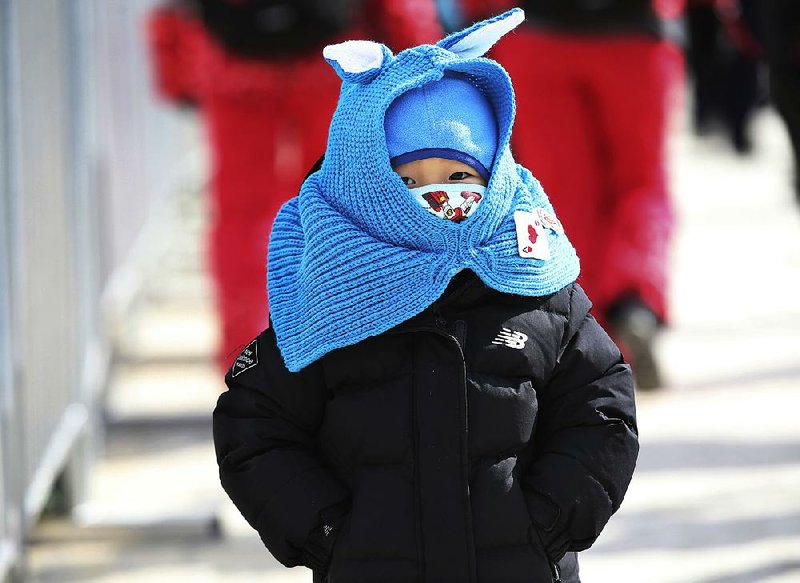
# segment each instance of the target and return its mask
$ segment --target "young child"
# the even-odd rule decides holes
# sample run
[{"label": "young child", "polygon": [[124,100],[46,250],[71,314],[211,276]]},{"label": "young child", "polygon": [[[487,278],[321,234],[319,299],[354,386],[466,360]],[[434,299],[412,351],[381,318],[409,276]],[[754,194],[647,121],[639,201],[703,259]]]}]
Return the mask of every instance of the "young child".
[{"label": "young child", "polygon": [[440,41],[393,55],[380,44],[357,40],[326,48],[324,54],[344,81],[324,161],[275,219],[269,250],[269,290],[272,326],[245,348],[226,377],[228,387],[214,412],[214,436],[223,487],[271,552],[285,566],[304,565],[314,570],[314,582],[527,582],[579,582],[576,552],[590,547],[620,504],[632,475],[638,451],[632,377],[617,348],[589,314],[590,303],[577,283],[578,259],[537,180],[514,161],[508,146],[515,104],[509,78],[498,64],[481,56],[524,18],[521,10],[514,10]]}]

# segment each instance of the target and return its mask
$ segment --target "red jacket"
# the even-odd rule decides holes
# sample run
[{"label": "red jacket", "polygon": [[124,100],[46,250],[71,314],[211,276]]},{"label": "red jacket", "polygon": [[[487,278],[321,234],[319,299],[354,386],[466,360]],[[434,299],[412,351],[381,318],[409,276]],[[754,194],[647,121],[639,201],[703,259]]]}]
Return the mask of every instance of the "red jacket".
[{"label": "red jacket", "polygon": [[[233,92],[248,91],[273,91],[280,86],[287,69],[296,70],[321,59],[321,54],[305,55],[301,57],[264,60],[243,58],[229,53],[207,34],[198,16],[184,3],[171,2],[156,8],[150,15],[147,22],[147,32],[156,87],[161,96],[176,102],[200,102],[209,91]],[[441,38],[442,32],[433,0],[407,0],[400,2],[389,0],[365,0],[361,16],[355,25],[338,39],[332,39],[331,43],[352,39],[368,39],[380,41],[396,51],[415,45],[433,42]]]}]

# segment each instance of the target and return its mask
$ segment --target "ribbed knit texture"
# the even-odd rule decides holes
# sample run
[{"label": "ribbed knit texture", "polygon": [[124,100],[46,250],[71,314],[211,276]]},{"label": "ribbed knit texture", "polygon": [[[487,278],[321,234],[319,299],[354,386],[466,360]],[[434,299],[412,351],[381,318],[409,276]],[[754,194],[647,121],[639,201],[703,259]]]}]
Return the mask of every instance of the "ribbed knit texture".
[{"label": "ribbed knit texture", "polygon": [[[289,370],[297,371],[331,351],[382,333],[423,311],[441,295],[451,278],[464,267],[473,270],[487,285],[499,291],[530,296],[549,295],[574,281],[580,271],[577,256],[566,236],[548,231],[551,258],[547,261],[519,257],[513,211],[552,207],[538,182],[529,171],[514,162],[509,146],[515,107],[511,80],[498,63],[482,57],[463,58],[442,47],[451,45],[456,33],[436,46],[425,45],[408,49],[393,57],[386,49],[382,68],[351,75],[336,69],[344,79],[339,103],[331,123],[327,150],[322,168],[305,181],[298,196],[287,202],[276,217],[270,241],[268,282],[271,316],[279,347]],[[403,92],[442,77],[446,69],[464,74],[487,95],[496,110],[500,140],[485,198],[469,219],[460,224],[440,219],[417,204],[390,165],[384,130],[384,113],[391,102]]]}]

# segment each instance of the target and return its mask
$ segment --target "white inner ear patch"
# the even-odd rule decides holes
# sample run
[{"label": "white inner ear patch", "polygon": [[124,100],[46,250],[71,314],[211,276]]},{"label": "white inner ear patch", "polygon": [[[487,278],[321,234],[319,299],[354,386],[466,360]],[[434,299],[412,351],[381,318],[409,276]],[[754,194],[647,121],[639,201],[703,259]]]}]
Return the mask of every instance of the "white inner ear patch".
[{"label": "white inner ear patch", "polygon": [[384,56],[382,47],[379,43],[361,40],[355,40],[327,46],[323,49],[323,54],[324,58],[337,63],[345,73],[359,73],[382,67]]},{"label": "white inner ear patch", "polygon": [[466,58],[473,58],[481,56],[487,52],[497,41],[524,21],[525,16],[523,11],[519,10],[509,15],[508,17],[486,25],[476,30],[458,41],[447,50]]}]

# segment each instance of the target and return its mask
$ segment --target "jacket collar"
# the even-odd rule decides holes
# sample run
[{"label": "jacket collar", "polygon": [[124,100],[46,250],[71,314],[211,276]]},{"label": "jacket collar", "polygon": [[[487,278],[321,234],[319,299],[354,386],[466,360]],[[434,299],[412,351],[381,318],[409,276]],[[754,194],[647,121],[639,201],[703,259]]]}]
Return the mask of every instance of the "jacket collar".
[{"label": "jacket collar", "polygon": [[400,332],[415,328],[437,326],[437,319],[444,318],[447,322],[451,319],[457,319],[460,312],[485,302],[496,296],[505,295],[485,285],[481,279],[471,270],[465,269],[454,276],[445,290],[440,297],[421,313],[393,328],[392,332]]}]

